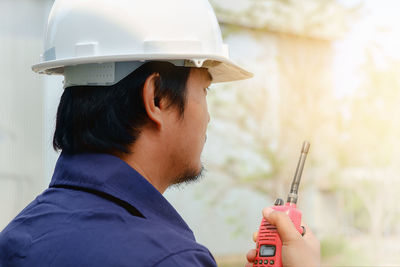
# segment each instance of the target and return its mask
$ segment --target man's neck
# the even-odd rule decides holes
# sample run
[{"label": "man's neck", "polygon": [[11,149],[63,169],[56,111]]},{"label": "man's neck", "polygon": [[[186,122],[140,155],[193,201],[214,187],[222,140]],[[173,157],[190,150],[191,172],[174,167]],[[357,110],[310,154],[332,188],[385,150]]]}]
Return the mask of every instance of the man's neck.
[{"label": "man's neck", "polygon": [[169,177],[174,177],[172,171],[171,165],[169,162],[170,157],[166,156],[167,151],[164,147],[165,143],[159,141],[159,139],[155,136],[142,134],[130,148],[131,154],[126,154],[116,155],[119,157],[138,172],[146,179],[162,194],[164,193],[171,183]]}]

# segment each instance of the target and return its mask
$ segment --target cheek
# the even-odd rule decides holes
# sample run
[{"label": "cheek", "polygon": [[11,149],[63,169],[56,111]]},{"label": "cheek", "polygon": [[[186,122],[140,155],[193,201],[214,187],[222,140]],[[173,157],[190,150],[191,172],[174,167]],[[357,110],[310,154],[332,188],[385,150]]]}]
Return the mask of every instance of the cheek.
[{"label": "cheek", "polygon": [[210,120],[210,116],[209,115],[207,102],[205,98],[204,98],[202,102],[200,103],[200,107],[199,107],[201,111],[200,112],[200,113],[202,117],[202,119],[201,119],[206,126],[208,125],[206,124],[208,124]]},{"label": "cheek", "polygon": [[206,135],[207,126],[209,121],[209,116],[207,104],[206,100],[204,96],[200,96],[196,98],[191,98],[188,102],[188,104],[185,109],[183,132],[185,133],[184,139],[186,139],[184,143],[188,145],[194,146],[191,148],[186,149],[192,149],[196,147],[196,149],[201,151],[205,141]]},{"label": "cheek", "polygon": [[208,110],[207,102],[205,101],[203,101],[199,107],[198,120],[199,127],[200,125],[202,129],[199,131],[201,131],[203,135],[205,135],[210,118]]},{"label": "cheek", "polygon": [[194,111],[192,114],[194,115],[190,117],[190,120],[188,116],[189,121],[188,122],[186,131],[188,135],[189,138],[190,135],[190,141],[194,147],[201,151],[206,137],[206,133],[208,122],[208,112],[206,106],[198,106]]}]

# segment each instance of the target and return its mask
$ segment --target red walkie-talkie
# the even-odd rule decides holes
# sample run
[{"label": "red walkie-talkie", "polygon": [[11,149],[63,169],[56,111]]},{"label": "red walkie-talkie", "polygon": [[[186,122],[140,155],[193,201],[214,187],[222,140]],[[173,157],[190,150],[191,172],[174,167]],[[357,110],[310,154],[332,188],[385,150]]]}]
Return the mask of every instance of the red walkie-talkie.
[{"label": "red walkie-talkie", "polygon": [[[282,267],[282,242],[277,231],[276,227],[270,224],[263,218],[258,233],[256,247],[257,252],[253,267]],[[303,229],[301,226],[301,217],[302,215],[300,211],[296,209],[296,205],[298,196],[298,189],[306,157],[309,150],[310,144],[306,140],[303,144],[300,157],[291,187],[290,193],[288,195],[287,202],[284,206],[283,200],[278,198],[276,200],[272,209],[287,213],[297,230],[303,235]]]}]

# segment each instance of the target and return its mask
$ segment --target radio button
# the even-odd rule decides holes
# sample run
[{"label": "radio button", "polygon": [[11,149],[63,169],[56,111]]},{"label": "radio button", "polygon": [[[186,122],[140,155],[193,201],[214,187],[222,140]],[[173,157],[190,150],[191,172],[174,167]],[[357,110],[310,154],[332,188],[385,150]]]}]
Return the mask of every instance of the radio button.
[{"label": "radio button", "polygon": [[264,260],[264,264],[268,264],[268,260]]},{"label": "radio button", "polygon": [[274,265],[274,260],[270,260],[270,265]]}]

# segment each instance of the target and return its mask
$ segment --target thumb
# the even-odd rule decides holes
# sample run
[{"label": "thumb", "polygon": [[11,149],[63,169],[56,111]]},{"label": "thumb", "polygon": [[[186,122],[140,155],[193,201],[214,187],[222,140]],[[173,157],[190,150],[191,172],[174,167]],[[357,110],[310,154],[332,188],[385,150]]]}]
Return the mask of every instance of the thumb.
[{"label": "thumb", "polygon": [[282,241],[283,242],[289,242],[301,239],[301,235],[296,229],[294,225],[289,216],[285,213],[280,211],[276,211],[271,208],[266,208],[264,209],[263,210],[263,215],[266,220],[271,224],[276,226],[277,230]]}]

